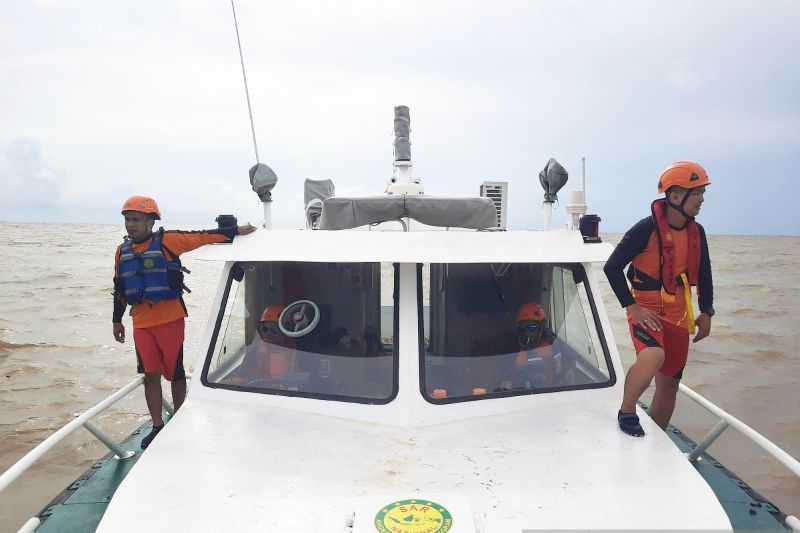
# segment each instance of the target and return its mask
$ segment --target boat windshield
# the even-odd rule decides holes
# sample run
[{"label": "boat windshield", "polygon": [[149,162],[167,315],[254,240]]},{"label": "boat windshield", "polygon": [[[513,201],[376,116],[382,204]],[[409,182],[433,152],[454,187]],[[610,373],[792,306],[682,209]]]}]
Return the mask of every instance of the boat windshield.
[{"label": "boat windshield", "polygon": [[202,375],[203,383],[209,386],[251,392],[368,403],[388,403],[397,393],[396,307],[396,274],[392,264],[366,263],[251,262],[235,264],[232,268]]},{"label": "boat windshield", "polygon": [[582,264],[425,264],[420,267],[420,338],[422,393],[429,402],[438,403],[612,386],[615,378],[591,293],[584,280],[586,275]]}]

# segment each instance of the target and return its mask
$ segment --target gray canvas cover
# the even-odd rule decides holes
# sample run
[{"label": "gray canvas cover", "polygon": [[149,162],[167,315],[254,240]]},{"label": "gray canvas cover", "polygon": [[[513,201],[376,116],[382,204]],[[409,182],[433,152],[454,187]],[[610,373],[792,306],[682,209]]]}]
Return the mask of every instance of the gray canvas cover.
[{"label": "gray canvas cover", "polygon": [[335,189],[333,181],[329,179],[306,179],[304,185],[304,205],[308,206],[309,202],[314,199],[324,200],[335,195]]},{"label": "gray canvas cover", "polygon": [[408,106],[395,106],[394,130],[395,138],[394,145],[395,161],[411,161],[410,125],[410,114]]},{"label": "gray canvas cover", "polygon": [[545,191],[544,198],[546,202],[553,203],[558,201],[557,192],[565,185],[568,180],[568,173],[564,167],[554,158],[550,158],[544,168],[539,174],[540,182]]},{"label": "gray canvas cover", "polygon": [[304,186],[304,200],[306,220],[306,227],[312,229],[318,229],[322,211],[323,201],[335,195],[335,189],[332,180],[328,179],[315,180],[306,178]]},{"label": "gray canvas cover", "polygon": [[497,212],[493,202],[487,198],[454,198],[423,196],[387,195],[373,197],[351,198],[334,197],[324,200],[320,229],[333,230],[349,229],[371,224],[389,221],[407,217],[429,226],[481,229],[495,227],[497,222]]}]

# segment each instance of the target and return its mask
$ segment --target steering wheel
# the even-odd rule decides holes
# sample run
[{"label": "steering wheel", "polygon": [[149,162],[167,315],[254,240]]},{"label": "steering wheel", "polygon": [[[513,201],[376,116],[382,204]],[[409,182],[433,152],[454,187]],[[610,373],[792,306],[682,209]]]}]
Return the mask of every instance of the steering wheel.
[{"label": "steering wheel", "polygon": [[284,335],[291,338],[298,338],[309,334],[318,326],[320,319],[320,310],[316,303],[310,300],[298,300],[289,304],[284,308],[279,317],[278,324],[279,328]]}]

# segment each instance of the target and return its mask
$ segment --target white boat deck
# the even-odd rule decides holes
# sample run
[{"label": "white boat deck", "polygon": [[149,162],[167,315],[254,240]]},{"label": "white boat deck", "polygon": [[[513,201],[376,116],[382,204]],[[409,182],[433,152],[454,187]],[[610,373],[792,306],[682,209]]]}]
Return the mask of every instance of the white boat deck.
[{"label": "white boat deck", "polygon": [[612,405],[617,402],[616,393],[608,389],[589,391],[581,409],[556,409],[531,403],[531,410],[424,428],[402,428],[272,408],[244,410],[226,401],[189,401],[118,489],[98,532],[180,531],[213,532],[219,531],[298,532],[343,531],[347,517],[356,516],[353,531],[374,531],[373,520],[380,508],[394,501],[415,498],[432,500],[448,508],[455,518],[452,532],[477,531],[507,532],[531,529],[730,529],[728,518],[712,491],[668,437],[644,416],[647,439],[631,439],[617,430]]}]

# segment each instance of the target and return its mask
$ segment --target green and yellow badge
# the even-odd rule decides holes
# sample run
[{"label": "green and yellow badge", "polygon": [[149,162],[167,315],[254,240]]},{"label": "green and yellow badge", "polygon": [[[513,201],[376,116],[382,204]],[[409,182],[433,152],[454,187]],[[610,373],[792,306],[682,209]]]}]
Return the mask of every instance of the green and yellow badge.
[{"label": "green and yellow badge", "polygon": [[148,269],[152,269],[155,265],[155,263],[153,259],[147,258],[148,259],[144,259],[143,264],[144,268]]},{"label": "green and yellow badge", "polygon": [[403,500],[394,502],[382,508],[375,517],[375,526],[377,531],[381,533],[446,533],[451,529],[453,521],[452,516],[446,508],[434,502],[426,500]]}]

